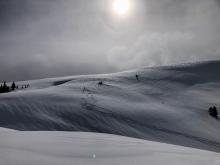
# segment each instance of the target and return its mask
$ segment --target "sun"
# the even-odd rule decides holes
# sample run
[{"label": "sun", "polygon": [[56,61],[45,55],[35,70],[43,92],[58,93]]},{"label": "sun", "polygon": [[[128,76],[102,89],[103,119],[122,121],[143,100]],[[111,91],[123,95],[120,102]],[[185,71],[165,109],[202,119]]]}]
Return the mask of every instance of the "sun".
[{"label": "sun", "polygon": [[124,15],[128,14],[128,13],[130,9],[130,1],[128,0],[114,0],[113,3],[113,7],[114,13],[118,14],[119,15]]}]

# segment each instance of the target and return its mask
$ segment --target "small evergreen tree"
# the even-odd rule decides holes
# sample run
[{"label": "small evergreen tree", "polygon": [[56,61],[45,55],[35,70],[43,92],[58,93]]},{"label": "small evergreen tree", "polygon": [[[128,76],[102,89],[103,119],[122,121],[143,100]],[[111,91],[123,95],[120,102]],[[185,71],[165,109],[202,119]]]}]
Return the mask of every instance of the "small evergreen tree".
[{"label": "small evergreen tree", "polygon": [[104,82],[100,81],[99,80],[98,85],[102,86],[100,85],[103,85],[103,83]]},{"label": "small evergreen tree", "polygon": [[15,82],[13,82],[11,86],[11,89],[14,91],[16,87]]},{"label": "small evergreen tree", "polygon": [[3,93],[7,92],[7,86],[5,81],[4,80],[3,87]]},{"label": "small evergreen tree", "polygon": [[208,112],[209,112],[210,115],[215,118],[218,118],[218,112],[216,107],[214,106],[215,107],[210,107]]},{"label": "small evergreen tree", "polygon": [[4,92],[3,91],[3,87],[1,83],[0,89],[0,93]]},{"label": "small evergreen tree", "polygon": [[137,81],[139,81],[139,75],[137,73],[135,76]]},{"label": "small evergreen tree", "polygon": [[10,91],[8,86],[7,85],[5,81],[4,82],[2,88],[2,92],[0,93],[5,93]]}]

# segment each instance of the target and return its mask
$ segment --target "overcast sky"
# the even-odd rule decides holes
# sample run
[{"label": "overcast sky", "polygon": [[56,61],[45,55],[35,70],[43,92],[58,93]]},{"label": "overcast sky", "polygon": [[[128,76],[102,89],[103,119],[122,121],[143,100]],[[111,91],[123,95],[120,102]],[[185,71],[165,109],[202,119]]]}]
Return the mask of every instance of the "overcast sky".
[{"label": "overcast sky", "polygon": [[121,17],[112,11],[112,0],[0,0],[0,80],[22,80],[79,74],[106,73],[148,66],[156,66],[194,61],[220,59],[220,0],[130,0],[130,10],[125,16]]}]

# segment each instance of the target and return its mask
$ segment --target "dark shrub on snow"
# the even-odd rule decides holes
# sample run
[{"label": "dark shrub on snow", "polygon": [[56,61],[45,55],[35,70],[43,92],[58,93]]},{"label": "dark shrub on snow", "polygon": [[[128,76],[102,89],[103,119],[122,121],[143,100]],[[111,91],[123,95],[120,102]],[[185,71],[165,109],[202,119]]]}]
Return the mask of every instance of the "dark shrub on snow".
[{"label": "dark shrub on snow", "polygon": [[208,113],[209,111],[209,114],[213,117],[217,118],[218,116],[218,112],[216,107],[214,106],[215,107],[210,107]]}]

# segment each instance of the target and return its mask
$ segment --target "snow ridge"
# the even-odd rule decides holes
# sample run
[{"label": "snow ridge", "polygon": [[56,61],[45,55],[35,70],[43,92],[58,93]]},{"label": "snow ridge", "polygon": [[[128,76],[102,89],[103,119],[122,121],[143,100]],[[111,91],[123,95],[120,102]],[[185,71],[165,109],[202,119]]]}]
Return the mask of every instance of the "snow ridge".
[{"label": "snow ridge", "polygon": [[[212,61],[185,65],[148,68],[112,74],[80,76],[75,76],[18,82],[18,85],[26,84],[30,84],[30,88],[5,94],[0,94],[0,127],[3,127],[27,131],[53,130],[60,131],[77,131],[107,133],[139,138],[156,141],[174,144],[220,152],[220,120],[212,118],[207,112],[209,106],[216,105],[220,105],[220,78],[219,74],[220,66],[220,61]],[[139,74],[139,81],[135,79],[135,74]],[[104,85],[98,85],[98,81],[102,81]]]}]

